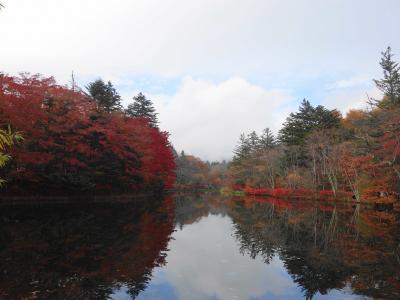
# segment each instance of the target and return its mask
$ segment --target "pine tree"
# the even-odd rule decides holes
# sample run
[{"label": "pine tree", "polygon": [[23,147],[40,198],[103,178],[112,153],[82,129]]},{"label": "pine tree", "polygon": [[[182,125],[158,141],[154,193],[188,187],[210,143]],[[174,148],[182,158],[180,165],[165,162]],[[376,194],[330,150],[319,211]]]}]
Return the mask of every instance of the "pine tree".
[{"label": "pine tree", "polygon": [[252,131],[248,136],[248,140],[250,144],[251,152],[258,150],[260,143],[260,139],[255,131]]},{"label": "pine tree", "polygon": [[249,155],[252,149],[251,148],[251,144],[247,136],[243,133],[240,136],[238,144],[235,149],[234,152],[233,163],[238,162],[242,159]]},{"label": "pine tree", "polygon": [[261,150],[262,149],[269,149],[273,147],[276,143],[275,138],[272,132],[269,128],[265,128],[267,129],[264,129],[259,141]]},{"label": "pine tree", "polygon": [[386,51],[382,52],[382,56],[380,64],[383,70],[383,79],[378,80],[374,80],[376,85],[384,94],[389,100],[393,104],[400,104],[400,66],[393,60],[393,56],[395,56],[391,53],[391,49],[389,46]]},{"label": "pine tree", "polygon": [[313,107],[310,102],[304,99],[299,108],[299,112],[293,113],[290,114],[279,133],[279,140],[286,145],[303,145],[306,137],[312,131],[318,129],[338,128],[340,124],[340,113],[336,110],[329,110],[322,106]]},{"label": "pine tree", "polygon": [[157,114],[155,111],[155,109],[151,100],[146,98],[145,94],[139,93],[137,96],[133,97],[134,102],[128,105],[128,107],[125,111],[126,115],[130,116],[131,117],[143,117],[148,119],[149,121],[150,126],[155,127],[153,128],[158,128],[158,123]]},{"label": "pine tree", "polygon": [[121,98],[120,96],[109,80],[107,84],[101,79],[100,79],[88,84],[87,89],[91,97],[96,101],[98,108],[107,112],[117,111],[122,109],[121,102]]}]

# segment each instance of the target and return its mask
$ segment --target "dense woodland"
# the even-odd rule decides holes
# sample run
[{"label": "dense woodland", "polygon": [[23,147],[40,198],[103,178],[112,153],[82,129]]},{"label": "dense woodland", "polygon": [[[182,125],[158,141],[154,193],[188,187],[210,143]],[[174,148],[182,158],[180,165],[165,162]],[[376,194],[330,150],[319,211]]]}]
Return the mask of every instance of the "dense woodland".
[{"label": "dense woodland", "polygon": [[157,126],[157,117],[151,102],[142,93],[133,98],[133,102],[125,111],[121,105],[119,95],[110,82],[106,83],[99,79],[89,84],[86,92],[77,87],[74,82],[70,87],[58,85],[53,78],[45,78],[39,75],[31,75],[23,74],[17,77],[0,74],[0,113],[1,127],[10,129],[1,131],[0,151],[7,149],[8,154],[0,156],[1,178],[7,179],[6,190],[14,192],[23,188],[23,192],[36,191],[43,193],[53,192],[58,190],[79,192],[86,191],[136,190],[146,188],[171,187],[175,178],[175,163],[172,148],[168,139],[168,133],[159,130]]},{"label": "dense woodland", "polygon": [[279,195],[308,195],[313,194],[319,196],[350,196],[357,200],[376,200],[378,198],[393,202],[400,191],[400,66],[394,61],[390,47],[383,54],[380,64],[383,70],[383,79],[373,81],[384,94],[383,100],[368,99],[369,110],[350,110],[344,118],[337,110],[330,110],[320,105],[314,107],[308,100],[303,100],[298,111],[290,114],[276,137],[267,128],[260,136],[255,132],[241,136],[232,161],[229,166],[230,185],[237,189],[242,189],[249,193]]},{"label": "dense woodland", "polygon": [[377,200],[392,201],[399,196],[400,188],[400,67],[394,60],[390,47],[382,53],[381,63],[383,78],[374,82],[384,95],[381,100],[367,99],[368,109],[350,111],[343,117],[339,111],[326,109],[323,105],[314,106],[304,98],[297,112],[291,113],[276,136],[267,128],[260,135],[253,131],[249,135],[242,134],[231,162],[204,162],[194,156],[176,152],[168,140],[168,133],[159,130],[157,115],[151,100],[140,92],[126,108],[122,108],[120,96],[110,82],[105,83],[100,79],[88,84],[84,90],[77,87],[73,79],[71,86],[60,86],[52,78],[23,74],[17,77],[0,74],[0,118],[1,122],[0,149],[1,185],[7,180],[7,190],[14,192],[23,186],[26,191],[56,189],[75,191],[134,191],[146,188],[174,187],[178,189],[216,188],[226,186],[252,194],[294,196],[351,197],[357,200]]},{"label": "dense woodland", "polygon": [[218,162],[211,162],[207,161],[205,162],[194,156],[185,154],[183,150],[180,155],[176,154],[176,182],[175,187],[179,189],[216,189],[226,184],[228,164],[226,161]]}]

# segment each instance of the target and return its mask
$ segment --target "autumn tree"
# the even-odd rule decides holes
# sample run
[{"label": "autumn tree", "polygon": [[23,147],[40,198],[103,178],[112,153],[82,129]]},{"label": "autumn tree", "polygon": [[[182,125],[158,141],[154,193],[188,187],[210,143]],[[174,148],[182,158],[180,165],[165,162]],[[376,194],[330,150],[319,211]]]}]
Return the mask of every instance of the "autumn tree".
[{"label": "autumn tree", "polygon": [[181,154],[176,157],[176,182],[179,187],[189,187],[193,188],[206,187],[210,184],[209,177],[210,166],[206,163],[196,157],[191,155],[186,155],[182,150]]},{"label": "autumn tree", "polygon": [[125,111],[126,115],[130,116],[131,117],[139,117],[147,119],[149,123],[152,127],[156,128],[158,127],[158,123],[157,114],[154,107],[153,102],[149,99],[143,94],[139,93],[137,96],[133,97],[133,103],[129,104],[126,110]]},{"label": "autumn tree", "polygon": [[314,107],[308,100],[303,100],[298,111],[290,114],[279,133],[277,142],[267,128],[261,136],[254,133],[241,136],[232,161],[229,165],[229,172],[232,182],[249,190],[281,187],[291,189],[303,188],[316,195],[313,191],[320,191],[319,195],[347,195],[358,201],[379,202],[392,202],[400,196],[400,107],[400,66],[393,59],[390,46],[382,55],[380,64],[383,70],[383,79],[373,80],[384,95],[382,101],[375,100],[370,110],[350,110],[344,119],[337,110],[330,110],[320,105]]},{"label": "autumn tree", "polygon": [[276,188],[276,183],[277,177],[281,175],[281,165],[282,149],[280,146],[268,147],[270,148],[260,149],[254,156],[254,166],[256,171],[253,175],[253,181],[257,186],[262,187]]},{"label": "autumn tree", "polygon": [[281,149],[276,147],[277,145],[274,136],[269,128],[265,128],[260,136],[254,131],[247,135],[241,134],[238,144],[234,152],[234,156],[229,168],[231,173],[236,179],[236,183],[241,184],[275,187],[275,181],[276,177],[279,172],[280,159]]},{"label": "autumn tree", "polygon": [[86,87],[90,95],[96,102],[99,109],[108,112],[116,111],[121,110],[122,106],[121,105],[121,98],[120,96],[109,80],[106,84],[102,79],[98,79],[93,82],[89,83]]},{"label": "autumn tree", "polygon": [[10,188],[23,185],[25,190],[34,189],[40,190],[44,187],[66,191],[76,192],[87,191],[130,190],[160,187],[173,185],[175,164],[171,146],[168,139],[168,133],[151,127],[145,119],[128,117],[121,112],[102,109],[79,89],[70,89],[64,86],[57,85],[53,78],[44,78],[38,75],[14,77],[0,74],[0,114],[2,121],[23,132],[26,137],[24,143],[11,149],[14,159],[8,174]]},{"label": "autumn tree", "polygon": [[338,161],[340,156],[339,153],[339,137],[337,132],[333,129],[327,130],[318,130],[313,132],[307,137],[306,144],[307,152],[310,159],[310,164],[309,168],[312,170],[313,178],[313,184],[315,189],[323,189],[321,190],[331,189],[335,197],[339,187],[339,180],[340,170]]}]

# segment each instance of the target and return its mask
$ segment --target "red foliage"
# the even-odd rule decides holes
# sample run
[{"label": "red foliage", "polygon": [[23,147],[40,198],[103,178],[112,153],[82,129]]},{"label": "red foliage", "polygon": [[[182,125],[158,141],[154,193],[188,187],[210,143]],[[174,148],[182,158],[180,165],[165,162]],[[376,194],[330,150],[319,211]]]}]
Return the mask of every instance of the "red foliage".
[{"label": "red foliage", "polygon": [[38,75],[14,77],[0,74],[0,117],[3,123],[1,125],[11,124],[15,130],[22,131],[25,141],[13,149],[14,165],[8,175],[10,184],[19,182],[48,185],[50,183],[63,186],[70,184],[81,187],[114,188],[121,187],[138,188],[162,183],[169,188],[174,182],[175,165],[172,150],[168,140],[168,133],[149,126],[147,119],[128,117],[121,112],[108,113],[97,110],[95,103],[81,91],[75,91],[63,86],[57,85],[53,78],[43,78]]},{"label": "red foliage", "polygon": [[257,189],[249,187],[245,187],[244,192],[249,195],[266,195],[276,197],[301,197],[308,198],[313,196],[313,191],[308,190],[299,188],[297,189],[277,188],[273,189],[269,188],[257,188]]}]

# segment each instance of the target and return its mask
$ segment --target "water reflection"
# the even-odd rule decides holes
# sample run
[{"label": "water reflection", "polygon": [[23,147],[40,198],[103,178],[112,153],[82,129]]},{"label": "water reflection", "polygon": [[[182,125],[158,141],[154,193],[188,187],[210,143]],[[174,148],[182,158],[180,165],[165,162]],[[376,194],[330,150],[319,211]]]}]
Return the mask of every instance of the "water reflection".
[{"label": "water reflection", "polygon": [[2,208],[0,230],[0,257],[2,269],[0,280],[0,299],[16,299],[35,296],[39,299],[206,299],[358,299],[370,298],[400,299],[400,251],[399,212],[377,212],[367,207],[333,203],[323,205],[317,202],[288,201],[262,198],[233,199],[204,195],[179,195],[159,201],[150,207],[141,205],[119,204],[14,207]]},{"label": "water reflection", "polygon": [[241,205],[237,205],[230,214],[235,224],[235,235],[240,244],[241,253],[246,253],[251,257],[261,256],[267,264],[274,255],[279,256],[294,282],[300,286],[305,296],[310,299],[317,294],[325,295],[333,289],[341,289],[351,287],[354,293],[375,298],[399,298],[400,284],[400,248],[399,215],[397,211],[391,214],[380,212],[376,212],[366,207],[354,206],[340,204],[320,205],[314,202],[288,202],[280,200],[271,200],[267,202],[255,199]]},{"label": "water reflection", "polygon": [[121,204],[94,204],[88,205],[68,204],[17,206],[1,207],[0,220],[0,260],[1,264],[0,281],[0,299],[106,299],[119,287],[124,286],[126,294],[133,298],[144,289],[151,276],[153,268],[164,264],[168,242],[173,228],[173,215],[166,203],[162,204],[158,200],[158,206],[150,208],[145,205]]}]

